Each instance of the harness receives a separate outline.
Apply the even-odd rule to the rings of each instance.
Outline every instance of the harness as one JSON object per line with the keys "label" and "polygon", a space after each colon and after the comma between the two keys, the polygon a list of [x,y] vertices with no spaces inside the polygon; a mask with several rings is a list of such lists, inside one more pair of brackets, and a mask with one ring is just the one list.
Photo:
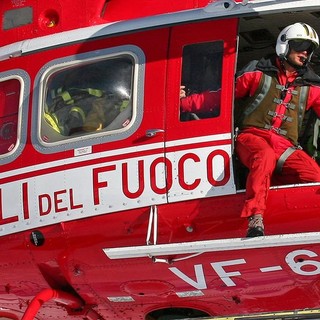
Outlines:
{"label": "harness", "polygon": [[317,119],[314,126],[314,133],[312,141],[312,144],[314,148],[313,158],[316,159],[318,159],[320,156],[319,146],[320,132],[320,120],[318,117]]}
{"label": "harness", "polygon": [[[294,110],[297,106],[298,110],[298,130],[299,132],[302,126],[305,109],[306,107],[308,94],[309,90],[309,86],[299,86],[299,90],[291,90],[292,96],[296,96],[299,94],[297,105],[290,102],[284,103],[283,101],[289,89],[288,84],[284,85],[276,84],[276,89],[281,91],[280,98],[274,98],[272,102],[277,105],[281,104],[285,106],[287,110]],[[244,117],[250,116],[263,102],[272,87],[272,83],[273,77],[269,75],[264,73],[261,78],[257,94],[252,98],[250,100],[249,104],[246,108],[243,113]],[[286,136],[287,135],[287,131],[280,128],[273,128],[270,124],[265,124],[263,128],[276,131],[279,134]],[[283,115],[281,120],[288,122],[292,122],[293,118],[289,116]],[[270,110],[266,113],[272,117],[278,116],[275,111]]]}
{"label": "harness", "polygon": [[[302,131],[304,117],[309,90],[309,86],[305,85],[298,85],[298,89],[291,89],[291,94],[295,101],[295,105],[291,100],[286,103],[283,102],[290,87],[296,85],[293,83],[285,85],[276,84],[276,89],[280,90],[280,98],[274,98],[272,102],[277,105],[280,104],[284,105],[290,114],[289,110],[293,110],[297,108],[296,118],[297,117],[296,123],[298,127],[298,132]],[[267,96],[272,88],[273,77],[264,73],[261,78],[256,96],[250,98],[249,102],[242,114],[242,121],[247,117],[257,110]],[[313,126],[313,132],[308,135],[308,143],[305,147],[306,151],[314,158],[317,159],[320,155],[318,148],[320,125],[320,120],[318,119],[305,126],[304,131]],[[276,172],[281,173],[284,163],[295,150],[301,150],[302,148],[298,143],[296,145],[286,149],[277,161]],[[268,130],[272,130],[278,134],[285,136],[288,134],[287,130],[273,127],[272,124],[264,124],[264,128]],[[293,122],[294,119],[290,116],[286,115],[281,115],[281,120],[284,122]],[[280,116],[274,111],[270,110],[266,112],[268,116],[275,117]]]}
{"label": "harness", "polygon": [[[317,118],[314,123],[315,124],[311,126],[312,128],[313,134],[309,135],[307,141],[305,148],[308,154],[320,164],[320,153],[319,149],[320,145],[320,119],[318,118]],[[293,146],[288,148],[284,151],[280,157],[277,162],[276,169],[277,174],[281,174],[283,166],[288,157],[296,150],[301,150],[303,149],[300,145],[298,146]],[[308,127],[308,125],[305,130],[307,131]]]}
{"label": "harness", "polygon": [[[312,157],[314,159],[320,164],[320,120],[317,116],[313,110],[310,110],[310,114],[308,119],[306,125],[305,131],[302,138],[302,143],[304,143],[304,147],[306,150]],[[312,128],[312,132],[308,131],[308,128]]]}

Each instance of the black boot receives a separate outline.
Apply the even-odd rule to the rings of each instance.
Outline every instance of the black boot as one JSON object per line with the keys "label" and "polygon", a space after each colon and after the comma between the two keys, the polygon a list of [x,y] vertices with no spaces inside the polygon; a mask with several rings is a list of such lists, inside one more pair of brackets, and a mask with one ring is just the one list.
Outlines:
{"label": "black boot", "polygon": [[264,236],[264,228],[263,219],[261,214],[255,214],[248,218],[249,221],[247,233],[246,237],[255,237]]}

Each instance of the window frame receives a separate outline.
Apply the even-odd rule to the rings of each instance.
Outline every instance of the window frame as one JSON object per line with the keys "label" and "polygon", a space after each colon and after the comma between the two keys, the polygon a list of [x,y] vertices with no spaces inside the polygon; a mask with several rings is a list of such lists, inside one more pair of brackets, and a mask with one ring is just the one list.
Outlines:
{"label": "window frame", "polygon": [[[220,117],[221,110],[222,64],[223,64],[224,46],[223,40],[214,40],[212,41],[206,41],[195,43],[186,44],[182,50],[181,75],[181,85],[188,85],[185,82],[185,74],[187,66],[192,67],[188,70],[194,73],[195,67],[194,62],[189,62],[186,60],[188,56],[186,53],[187,50],[191,51],[196,49],[198,56],[198,61],[203,62],[209,56],[211,60],[215,54],[219,55],[218,62],[215,58],[210,68],[202,71],[206,72],[211,71],[211,75],[209,74],[210,81],[206,80],[201,80],[201,83],[197,85],[198,81],[192,80],[192,77],[189,77],[191,87],[197,87],[196,91],[187,92],[191,88],[186,87],[185,90],[187,99],[194,94],[200,96],[204,93],[209,92],[215,92],[216,94],[214,98],[219,100],[218,108],[214,110],[213,109],[204,111],[201,108],[193,111],[184,111],[180,110],[180,122],[184,122],[196,120],[202,120]],[[189,114],[192,116],[188,119],[183,120],[183,112],[185,115]],[[213,85],[215,80],[218,80],[214,88],[208,86],[208,82]],[[219,79],[214,79],[214,73],[219,75]],[[202,103],[208,106],[208,102],[206,100]],[[212,104],[212,108],[217,107]],[[204,75],[200,78],[203,79]]]}
{"label": "window frame", "polygon": [[5,153],[0,155],[0,164],[4,164],[9,163],[15,160],[22,152],[26,144],[27,136],[28,110],[29,104],[30,78],[27,72],[21,69],[15,69],[0,73],[0,83],[9,80],[18,80],[20,84],[20,89],[19,102],[17,112],[17,136],[15,145],[12,149]]}
{"label": "window frame", "polygon": [[[138,128],[142,120],[143,110],[143,101],[145,58],[143,51],[139,47],[132,45],[126,45],[117,47],[98,50],[56,59],[51,61],[44,65],[37,75],[35,81],[35,87],[33,99],[35,102],[33,110],[32,142],[36,150],[42,153],[53,153],[66,150],[74,149],[125,139],[134,133]],[[50,142],[45,141],[41,135],[41,129],[44,124],[43,113],[44,103],[46,96],[46,79],[56,72],[73,66],[94,63],[103,60],[122,57],[127,56],[132,58],[133,64],[132,91],[131,95],[132,111],[132,118],[129,125],[121,129],[105,131],[103,130],[81,134],[73,136],[61,136],[61,140]]]}

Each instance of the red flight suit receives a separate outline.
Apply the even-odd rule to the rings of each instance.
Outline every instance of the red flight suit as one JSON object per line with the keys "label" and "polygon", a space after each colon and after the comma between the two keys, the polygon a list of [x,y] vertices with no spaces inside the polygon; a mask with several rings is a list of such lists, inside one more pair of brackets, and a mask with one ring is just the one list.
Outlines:
{"label": "red flight suit", "polygon": [[[290,147],[294,146],[293,142],[277,132],[282,123],[285,110],[284,104],[278,104],[276,108],[276,115],[272,120],[272,129],[269,130],[256,127],[250,127],[243,129],[237,137],[235,150],[240,160],[249,170],[246,185],[246,200],[241,215],[243,217],[248,217],[257,214],[263,215],[266,209],[266,202],[271,181],[278,183],[287,184],[311,182],[320,182],[320,169],[317,163],[306,153],[300,149],[295,150],[285,161],[283,165],[281,175],[275,173],[276,164],[282,154]],[[254,95],[257,89],[263,73],[263,63],[261,68],[245,71],[237,78],[235,95],[236,99]],[[319,84],[310,86],[307,100],[306,109],[312,108],[320,118],[320,82]],[[281,65],[278,59],[273,65],[273,70],[276,72],[278,81],[280,85],[285,85],[294,81],[298,75],[297,73],[291,74],[288,78]],[[290,101],[292,97],[289,90],[283,101],[285,103]],[[289,85],[287,89],[295,89]],[[268,65],[270,70],[270,60]]]}

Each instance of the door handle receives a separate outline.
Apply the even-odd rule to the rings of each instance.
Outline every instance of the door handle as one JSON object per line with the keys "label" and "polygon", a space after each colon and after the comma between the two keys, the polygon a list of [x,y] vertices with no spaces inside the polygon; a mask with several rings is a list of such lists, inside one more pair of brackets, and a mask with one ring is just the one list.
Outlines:
{"label": "door handle", "polygon": [[162,129],[148,129],[150,130],[146,130],[146,136],[148,137],[152,137],[156,135],[157,133],[161,133],[165,131]]}

